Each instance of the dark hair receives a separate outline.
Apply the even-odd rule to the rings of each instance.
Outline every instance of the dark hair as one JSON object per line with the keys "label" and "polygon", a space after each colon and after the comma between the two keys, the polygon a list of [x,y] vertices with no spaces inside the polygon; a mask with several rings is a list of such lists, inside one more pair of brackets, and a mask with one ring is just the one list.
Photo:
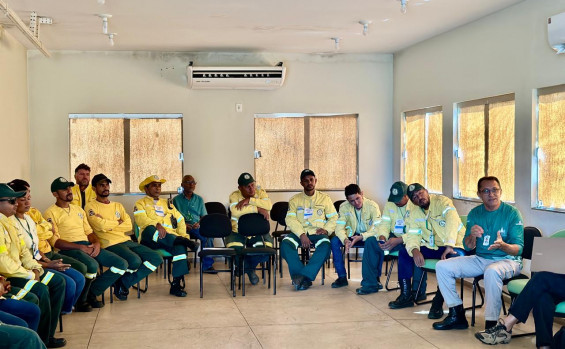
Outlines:
{"label": "dark hair", "polygon": [[74,172],[75,174],[80,170],[85,170],[90,172],[91,170],[89,166],[83,163],[80,164],[76,167]]}
{"label": "dark hair", "polygon": [[347,197],[351,195],[357,194],[361,194],[361,190],[359,186],[356,184],[351,184],[345,187],[345,196]]}
{"label": "dark hair", "polygon": [[24,191],[26,191],[30,186],[28,182],[24,180],[20,179],[15,179],[8,183],[8,184],[12,189],[13,190],[17,192]]}
{"label": "dark hair", "polygon": [[481,183],[484,181],[496,181],[501,188],[500,182],[498,178],[494,176],[484,176],[478,180],[478,191],[480,191],[481,187]]}

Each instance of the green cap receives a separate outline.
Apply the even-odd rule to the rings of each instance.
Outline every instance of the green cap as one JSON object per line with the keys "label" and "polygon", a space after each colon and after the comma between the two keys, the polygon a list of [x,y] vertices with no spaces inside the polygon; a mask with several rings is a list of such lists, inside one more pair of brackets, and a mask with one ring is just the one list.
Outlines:
{"label": "green cap", "polygon": [[422,189],[425,189],[425,187],[418,183],[413,183],[408,186],[407,194],[411,200],[413,195],[413,194],[418,191]]}
{"label": "green cap", "polygon": [[251,174],[247,173],[243,173],[239,176],[238,181],[238,185],[241,186],[245,186],[251,183],[255,182],[255,181]]}
{"label": "green cap", "polygon": [[24,196],[26,193],[26,191],[21,191],[17,192],[12,189],[8,184],[4,183],[0,183],[0,197],[14,198],[18,198]]}
{"label": "green cap", "polygon": [[388,199],[389,202],[397,203],[401,201],[403,197],[407,194],[407,187],[408,187],[405,183],[401,181],[397,181],[392,185],[390,189],[390,193]]}
{"label": "green cap", "polygon": [[57,177],[51,184],[51,192],[56,192],[57,190],[61,190],[66,189],[69,187],[73,187],[75,184],[72,182],[70,182],[66,179],[62,177]]}

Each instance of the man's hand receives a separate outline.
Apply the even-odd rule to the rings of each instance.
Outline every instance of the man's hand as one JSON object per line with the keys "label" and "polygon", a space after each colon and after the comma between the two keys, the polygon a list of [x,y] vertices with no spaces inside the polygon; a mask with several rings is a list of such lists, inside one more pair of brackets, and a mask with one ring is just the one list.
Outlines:
{"label": "man's hand", "polygon": [[328,234],[327,230],[326,230],[322,228],[318,228],[317,230],[316,228],[316,235],[328,235]]}
{"label": "man's hand", "polygon": [[304,233],[300,236],[301,246],[304,248],[309,248],[311,244],[311,242],[306,233]]}
{"label": "man's hand", "polygon": [[502,238],[499,230],[497,233],[497,238],[493,243],[491,246],[489,246],[488,250],[491,250],[502,249],[502,248],[505,243]]}
{"label": "man's hand", "polygon": [[414,262],[416,266],[421,267],[425,264],[425,260],[422,254],[419,250],[419,249],[414,248],[412,251]]}
{"label": "man's hand", "polygon": [[363,236],[361,235],[356,235],[352,237],[350,247],[354,247],[359,241],[363,241]]}
{"label": "man's hand", "polygon": [[388,240],[383,244],[379,244],[379,246],[381,249],[390,251],[395,247],[400,244],[403,243],[403,239],[398,237],[393,237],[395,238],[391,238]]}
{"label": "man's hand", "polygon": [[344,241],[345,250],[345,254],[347,254],[349,251],[352,245],[352,241],[347,238]]}
{"label": "man's hand", "polygon": [[7,281],[4,277],[0,275],[0,296],[2,296],[7,293],[11,290],[11,286],[10,281]]}
{"label": "man's hand", "polygon": [[89,255],[89,256],[92,255],[93,250],[92,245],[84,245],[80,244],[79,247],[80,250],[85,253]]}
{"label": "man's hand", "polygon": [[190,224],[191,223],[186,223],[186,231],[189,232],[194,228],[194,225]]}
{"label": "man's hand", "polygon": [[199,222],[197,222],[192,225],[192,229],[199,229],[200,225]]}
{"label": "man's hand", "polygon": [[119,226],[120,225],[124,222],[122,219],[118,219]]}
{"label": "man's hand", "polygon": [[93,249],[93,250],[91,254],[92,257],[97,257],[99,255],[100,251],[100,244],[99,242],[95,242],[88,246]]}
{"label": "man's hand", "polygon": [[46,265],[47,268],[52,269],[59,271],[64,271],[70,268],[72,266],[69,264],[64,264],[62,259],[57,259],[59,260],[50,260]]}
{"label": "man's hand", "polygon": [[445,260],[448,256],[448,254],[457,254],[451,246],[446,246],[445,250],[441,257],[441,260]]}
{"label": "man's hand", "polygon": [[159,223],[157,223],[156,228],[159,234],[158,235],[159,238],[161,239],[165,238],[165,237],[167,233],[166,229]]}
{"label": "man's hand", "polygon": [[264,220],[269,220],[269,212],[266,210],[262,208],[257,207],[259,208],[257,208],[258,213],[259,213],[266,219]]}
{"label": "man's hand", "polygon": [[245,198],[247,199],[244,199],[239,202],[238,203],[235,207],[236,207],[236,209],[240,210],[244,207],[248,205],[249,205],[250,198]]}
{"label": "man's hand", "polygon": [[95,216],[99,218],[104,219],[104,217],[103,216],[99,214],[95,214]]}
{"label": "man's hand", "polygon": [[35,276],[35,280],[38,281],[40,280],[40,271],[35,269],[33,270],[32,270]]}

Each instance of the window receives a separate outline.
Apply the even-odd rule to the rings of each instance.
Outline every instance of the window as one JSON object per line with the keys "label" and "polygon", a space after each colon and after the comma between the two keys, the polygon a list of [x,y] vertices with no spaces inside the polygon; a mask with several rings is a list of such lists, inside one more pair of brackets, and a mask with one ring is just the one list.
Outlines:
{"label": "window", "polygon": [[538,106],[537,123],[537,132],[535,158],[536,173],[534,175],[534,180],[537,197],[535,204],[535,208],[565,210],[565,149],[563,146],[563,139],[565,139],[565,129],[562,122],[565,118],[565,85],[552,87],[538,90],[537,102]]}
{"label": "window", "polygon": [[341,190],[350,183],[357,183],[358,166],[357,145],[358,134],[357,129],[357,115],[346,115],[263,114],[255,116],[255,147],[256,151],[255,172],[257,182],[265,188],[272,191],[295,191],[302,190],[299,177],[301,171],[306,168],[310,168],[315,172],[318,179],[317,188],[321,190]]}
{"label": "window", "polygon": [[501,199],[505,201],[514,201],[514,182],[515,158],[514,154],[515,114],[514,94],[510,94],[491,98],[459,103],[456,108],[457,116],[457,145],[455,153],[457,165],[457,181],[456,198],[477,198],[477,185],[478,179],[486,175],[495,176],[500,180],[503,191]]}
{"label": "window", "polygon": [[69,114],[70,142],[70,179],[74,178],[74,169],[81,163],[85,163],[91,167],[91,176],[98,173],[105,173],[112,181],[111,193],[140,193],[138,185],[142,180],[151,175],[155,174],[168,180],[162,187],[162,192],[175,192],[182,177],[182,114]]}
{"label": "window", "polygon": [[403,175],[403,180],[408,184],[417,182],[425,186],[430,192],[442,193],[442,110],[440,106],[435,108],[427,108],[404,113],[403,151],[402,153]]}

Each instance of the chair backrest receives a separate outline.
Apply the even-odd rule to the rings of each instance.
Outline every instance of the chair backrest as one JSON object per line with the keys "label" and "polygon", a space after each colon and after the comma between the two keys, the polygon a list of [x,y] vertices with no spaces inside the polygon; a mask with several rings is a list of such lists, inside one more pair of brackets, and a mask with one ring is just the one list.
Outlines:
{"label": "chair backrest", "polygon": [[246,214],[240,217],[238,221],[238,233],[244,236],[257,236],[261,235],[268,234],[270,230],[270,226],[269,221],[265,219],[263,215],[258,213],[253,213],[251,214]]}
{"label": "chair backrest", "polygon": [[231,223],[229,218],[227,215],[219,213],[213,213],[205,216],[201,218],[200,225],[200,229],[199,231],[202,236],[209,238],[221,238],[226,237],[230,235],[232,231]]}
{"label": "chair backrest", "polygon": [[532,256],[533,245],[534,241],[534,237],[541,237],[542,235],[541,231],[537,228],[536,227],[526,226],[528,227],[524,227],[524,245],[522,253],[522,258],[529,259],[531,260]]}
{"label": "chair backrest", "polygon": [[565,238],[565,229],[558,231],[551,235],[550,237],[553,238]]}
{"label": "chair backrest", "polygon": [[279,224],[280,225],[286,227],[286,222],[285,220],[289,205],[287,201],[280,201],[282,202],[278,202],[274,203],[270,212],[270,216],[271,220],[277,222],[277,229]]}
{"label": "chair backrest", "polygon": [[334,202],[334,206],[337,212],[339,212],[339,208],[342,203],[346,201],[344,200],[338,200]]}
{"label": "chair backrest", "polygon": [[206,202],[205,205],[206,210],[208,214],[222,214],[227,216],[227,212],[226,208],[223,203],[217,202]]}

